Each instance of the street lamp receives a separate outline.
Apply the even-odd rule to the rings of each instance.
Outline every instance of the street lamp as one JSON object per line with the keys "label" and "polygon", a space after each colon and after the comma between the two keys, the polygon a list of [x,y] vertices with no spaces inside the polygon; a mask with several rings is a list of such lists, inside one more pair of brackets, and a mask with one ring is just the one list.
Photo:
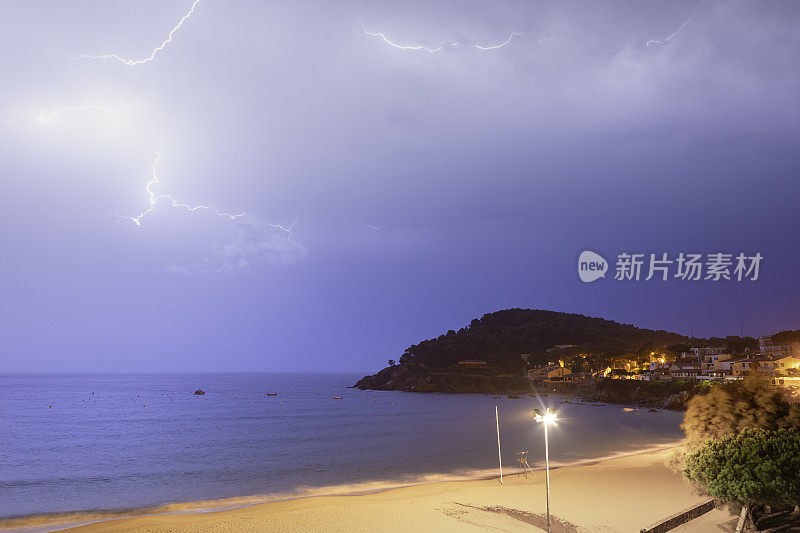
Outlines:
{"label": "street lamp", "polygon": [[545,441],[546,476],[546,498],[547,520],[547,532],[550,533],[551,529],[551,525],[549,499],[550,494],[549,483],[549,457],[548,434],[548,425],[555,425],[557,414],[547,407],[545,415],[538,410],[534,408],[534,420],[538,423],[543,423],[544,427]]}

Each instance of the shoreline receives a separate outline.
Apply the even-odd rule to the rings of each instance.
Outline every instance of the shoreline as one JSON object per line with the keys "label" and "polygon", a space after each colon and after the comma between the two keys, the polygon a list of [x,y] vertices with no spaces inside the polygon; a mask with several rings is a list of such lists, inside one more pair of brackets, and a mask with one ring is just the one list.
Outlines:
{"label": "shoreline", "polygon": [[[416,490],[437,492],[437,487],[488,483],[500,486],[497,468],[482,470],[466,470],[444,474],[427,474],[392,480],[375,480],[349,484],[314,487],[299,487],[293,492],[173,503],[156,506],[127,509],[46,513],[0,520],[0,531],[19,531],[29,533],[40,533],[70,529],[81,531],[105,531],[108,524],[117,524],[121,521],[156,520],[168,517],[184,517],[188,520],[196,519],[202,521],[212,516],[228,513],[248,513],[250,509],[257,514],[271,506],[290,505],[294,502],[311,503],[335,498],[352,500],[367,499],[395,491]],[[658,456],[662,460],[681,446],[681,440],[603,456],[551,464],[551,475],[563,470],[573,471],[579,469],[642,457]],[[503,470],[505,484],[514,483],[518,476],[516,467],[507,462]],[[537,463],[533,469],[538,472],[543,470],[543,466]]]}
{"label": "shoreline", "polygon": [[[479,378],[491,381],[494,377],[454,372],[449,373],[451,381],[435,385],[427,382],[433,375],[416,370],[416,380],[424,379],[424,386],[417,386],[408,381],[394,381],[397,376],[393,376],[386,384],[382,382],[381,375],[385,378],[387,372],[403,373],[402,364],[396,367],[388,367],[372,375],[366,375],[353,385],[349,387],[363,391],[392,391],[428,394],[434,393],[447,394],[477,394],[493,396],[505,396],[511,398],[530,396],[562,396],[588,403],[595,402],[679,411],[685,411],[687,401],[695,395],[704,391],[703,387],[717,382],[682,380],[635,380],[604,378],[582,381],[531,382],[525,377],[525,386],[518,382],[513,386],[484,383],[481,388],[470,385],[470,381]],[[447,373],[436,373],[440,376]]]}

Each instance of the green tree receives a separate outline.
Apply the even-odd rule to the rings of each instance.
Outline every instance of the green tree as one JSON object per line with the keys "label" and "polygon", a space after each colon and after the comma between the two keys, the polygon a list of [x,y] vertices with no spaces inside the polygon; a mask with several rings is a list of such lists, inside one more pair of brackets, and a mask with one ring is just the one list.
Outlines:
{"label": "green tree", "polygon": [[710,440],[685,457],[684,476],[703,486],[709,495],[727,502],[743,504],[737,531],[741,531],[753,504],[776,506],[797,505],[800,500],[800,432],[792,429],[769,430],[746,428],[737,434]]}
{"label": "green tree", "polygon": [[691,345],[684,343],[676,343],[678,344],[673,344],[666,347],[666,351],[671,352],[675,357],[683,353],[689,352]]}

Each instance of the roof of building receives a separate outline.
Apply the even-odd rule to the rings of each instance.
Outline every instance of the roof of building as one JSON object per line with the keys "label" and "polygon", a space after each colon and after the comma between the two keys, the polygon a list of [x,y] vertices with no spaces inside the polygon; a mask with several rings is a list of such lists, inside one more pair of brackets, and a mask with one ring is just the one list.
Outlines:
{"label": "roof of building", "polygon": [[546,366],[530,369],[531,372],[544,371],[550,371],[561,368],[565,368],[558,365],[548,365]]}
{"label": "roof of building", "polygon": [[783,356],[776,356],[768,357],[760,359],[759,360],[763,362],[773,362],[782,360],[787,359],[797,359],[799,358],[793,355],[785,355]]}

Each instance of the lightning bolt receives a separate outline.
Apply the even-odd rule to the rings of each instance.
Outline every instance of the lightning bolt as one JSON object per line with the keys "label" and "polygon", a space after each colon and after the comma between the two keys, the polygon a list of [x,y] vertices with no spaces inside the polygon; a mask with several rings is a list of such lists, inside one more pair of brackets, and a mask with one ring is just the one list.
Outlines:
{"label": "lightning bolt", "polygon": [[156,55],[164,49],[172,40],[174,35],[183,25],[186,20],[190,18],[194,11],[200,0],[194,0],[189,10],[170,31],[167,38],[146,57],[141,59],[127,59],[115,54],[109,54],[93,56],[87,55],[78,56],[75,60],[85,59],[116,60],[128,66],[134,66],[147,63],[153,61]]}
{"label": "lightning bolt", "polygon": [[512,32],[506,41],[503,42],[496,45],[482,46],[478,45],[474,45],[475,48],[482,50],[493,50],[501,48],[511,43],[512,39],[516,36],[521,36],[525,34],[521,32]]}
{"label": "lightning bolt", "polygon": [[110,107],[98,105],[85,105],[83,106],[72,106],[59,109],[51,112],[47,112],[43,110],[37,110],[25,112],[4,108],[0,110],[12,113],[21,117],[32,117],[43,124],[49,124],[62,115],[68,113],[83,111],[100,111],[118,113],[124,111],[124,108],[115,109]]}
{"label": "lightning bolt", "polygon": [[690,22],[694,19],[696,13],[696,9],[687,20],[683,22],[679,28],[674,32],[668,36],[662,41],[658,40],[648,40],[645,46],[649,48],[655,46],[664,46],[676,36],[682,32]]}
{"label": "lightning bolt", "polygon": [[300,214],[298,214],[293,221],[289,226],[285,226],[278,224],[267,223],[270,227],[286,232],[288,235],[288,239],[291,240],[292,232],[300,217]]}
{"label": "lightning bolt", "polygon": [[[413,51],[423,50],[429,53],[435,53],[441,51],[443,47],[432,48],[428,48],[421,45],[401,45],[390,40],[382,33],[375,33],[367,30],[363,23],[360,23],[365,34],[382,39],[387,44],[393,47],[404,50],[415,50]],[[450,46],[456,46],[459,43],[455,43]]]}
{"label": "lightning bolt", "polygon": [[[389,39],[382,33],[368,31],[363,23],[359,22],[364,33],[370,36],[379,38],[388,45],[398,49],[410,51],[424,51],[431,54],[439,52],[446,47],[456,47],[462,43],[455,42],[434,48],[430,48],[420,45],[410,45],[400,44]],[[467,45],[470,47],[485,51],[499,49],[511,43],[512,39],[516,36],[523,36],[524,32],[512,32],[506,40],[500,43],[493,45]]]}
{"label": "lightning bolt", "polygon": [[247,213],[232,214],[219,211],[217,208],[209,205],[192,205],[176,200],[172,195],[166,194],[158,194],[154,192],[153,187],[161,182],[157,172],[157,168],[161,155],[157,153],[153,162],[151,177],[147,183],[145,188],[148,194],[148,208],[136,216],[125,216],[117,215],[119,219],[130,220],[140,227],[144,217],[155,210],[160,200],[167,200],[172,207],[182,208],[188,211],[193,212],[199,210],[210,210],[219,216],[234,220],[245,215]]}

